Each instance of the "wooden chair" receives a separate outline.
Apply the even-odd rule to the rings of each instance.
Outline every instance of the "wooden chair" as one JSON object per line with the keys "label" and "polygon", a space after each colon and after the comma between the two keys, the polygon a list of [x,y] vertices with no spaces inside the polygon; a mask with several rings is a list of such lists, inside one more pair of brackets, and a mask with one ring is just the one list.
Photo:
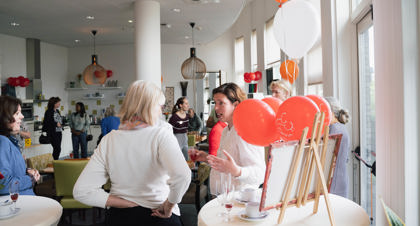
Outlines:
{"label": "wooden chair", "polygon": [[198,168],[197,170],[193,170],[193,177],[190,185],[187,191],[184,195],[182,199],[181,204],[195,204],[196,209],[197,213],[199,212],[201,208],[201,203],[203,199],[207,203],[210,199],[209,183],[209,179],[210,171],[211,169],[209,165],[205,163],[201,163]]}
{"label": "wooden chair", "polygon": [[[70,224],[72,223],[72,219],[71,214],[73,210],[88,209],[93,208],[83,204],[74,199],[73,194],[73,189],[76,182],[79,176],[88,162],[88,160],[71,161],[61,160],[54,160],[53,163],[54,168],[55,186],[56,184],[57,201],[59,201],[63,208],[65,213],[69,216]],[[95,211],[91,211],[93,212],[93,224],[97,223],[96,222],[96,218]]]}
{"label": "wooden chair", "polygon": [[[318,212],[319,199],[321,192],[323,193],[331,225],[335,225],[334,217],[332,213],[331,206],[328,196],[328,189],[334,170],[336,156],[337,152],[335,150],[337,146],[337,137],[331,137],[335,142],[329,146],[329,139],[323,139],[321,145],[322,131],[322,125],[325,117],[323,113],[317,113],[315,117],[310,140],[306,144],[306,139],[308,132],[308,127],[303,130],[300,140],[295,142],[281,143],[277,143],[270,146],[268,161],[260,207],[261,212],[262,211],[274,208],[281,210],[277,221],[280,225],[284,217],[286,209],[291,206],[299,207],[306,204],[309,201],[314,201],[314,213]],[[325,132],[324,137],[329,137],[329,126],[324,127]],[[329,158],[327,161],[327,152]],[[328,184],[326,178],[329,180]]]}

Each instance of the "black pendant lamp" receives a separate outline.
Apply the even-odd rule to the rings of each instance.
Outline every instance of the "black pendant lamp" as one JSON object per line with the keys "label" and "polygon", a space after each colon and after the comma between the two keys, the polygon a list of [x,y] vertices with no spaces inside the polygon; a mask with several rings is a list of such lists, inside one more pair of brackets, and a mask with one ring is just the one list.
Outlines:
{"label": "black pendant lamp", "polygon": [[83,72],[83,78],[86,84],[90,85],[97,84],[104,84],[107,78],[106,70],[102,66],[98,64],[98,57],[96,54],[96,46],[95,39],[97,32],[97,30],[92,30],[91,32],[93,36],[93,48],[92,63],[85,68]]}

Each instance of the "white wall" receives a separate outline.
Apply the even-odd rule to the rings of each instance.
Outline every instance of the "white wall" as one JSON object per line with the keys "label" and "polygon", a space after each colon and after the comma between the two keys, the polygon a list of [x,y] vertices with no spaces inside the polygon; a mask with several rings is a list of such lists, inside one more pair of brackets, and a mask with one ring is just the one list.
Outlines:
{"label": "white wall", "polygon": [[[41,42],[40,46],[41,62],[41,71],[42,89],[42,93],[46,99],[57,96],[61,99],[61,104],[63,107],[62,113],[65,113],[68,109],[69,106],[67,101],[68,97],[67,92],[64,90],[65,86],[64,82],[66,79],[68,67],[68,48],[52,44]],[[34,115],[38,115],[40,120],[43,118],[46,109],[47,103],[43,102],[42,104],[35,104],[34,109]]]}

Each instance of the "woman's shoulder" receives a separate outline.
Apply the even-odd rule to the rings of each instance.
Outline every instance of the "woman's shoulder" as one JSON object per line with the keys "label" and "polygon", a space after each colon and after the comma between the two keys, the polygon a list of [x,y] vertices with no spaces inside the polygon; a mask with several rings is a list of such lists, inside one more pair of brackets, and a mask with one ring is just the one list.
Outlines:
{"label": "woman's shoulder", "polygon": [[5,147],[10,146],[12,144],[9,138],[3,135],[0,135],[0,150],[3,149],[5,149]]}

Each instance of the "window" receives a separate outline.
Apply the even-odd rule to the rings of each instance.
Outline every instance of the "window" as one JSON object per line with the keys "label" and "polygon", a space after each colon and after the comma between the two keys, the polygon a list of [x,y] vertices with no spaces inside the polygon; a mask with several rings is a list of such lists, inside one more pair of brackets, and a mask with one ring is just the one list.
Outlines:
{"label": "window", "polygon": [[[376,124],[375,101],[375,83],[374,60],[374,44],[373,33],[374,29],[371,14],[369,12],[357,25],[358,44],[359,92],[359,103],[360,153],[362,158],[367,162],[371,164],[375,161],[376,149],[376,137],[375,132]],[[375,219],[376,203],[376,184],[375,177],[371,176],[370,169],[361,164],[360,169],[360,197],[361,205],[367,212],[371,216]],[[374,221],[372,225],[376,225]]]}
{"label": "window", "polygon": [[309,84],[308,87],[307,94],[309,94],[323,96],[323,85],[322,83],[319,83],[315,84]]}
{"label": "window", "polygon": [[240,37],[235,39],[235,50],[234,48],[235,56],[234,54],[235,60],[235,72],[237,84],[242,87],[244,87],[244,81],[243,77],[244,71],[244,38],[242,37]]}
{"label": "window", "polygon": [[276,40],[275,39],[273,32],[273,26],[274,18],[273,18],[266,22],[265,27],[265,37],[264,48],[265,48],[264,52],[265,56],[264,55],[265,64],[265,68],[268,68],[272,66],[277,62],[279,62],[281,58],[281,54],[280,48]]}
{"label": "window", "polygon": [[272,68],[273,68],[272,72],[273,72],[272,78],[275,79],[281,79],[280,71],[281,59],[281,51],[279,46],[276,40],[275,39],[273,32],[273,28],[274,16],[273,18],[267,21],[265,25],[265,29],[264,52],[264,57],[265,69]]}
{"label": "window", "polygon": [[257,56],[257,33],[255,29],[254,29],[251,34],[251,69],[252,71],[256,71],[258,67]]}

